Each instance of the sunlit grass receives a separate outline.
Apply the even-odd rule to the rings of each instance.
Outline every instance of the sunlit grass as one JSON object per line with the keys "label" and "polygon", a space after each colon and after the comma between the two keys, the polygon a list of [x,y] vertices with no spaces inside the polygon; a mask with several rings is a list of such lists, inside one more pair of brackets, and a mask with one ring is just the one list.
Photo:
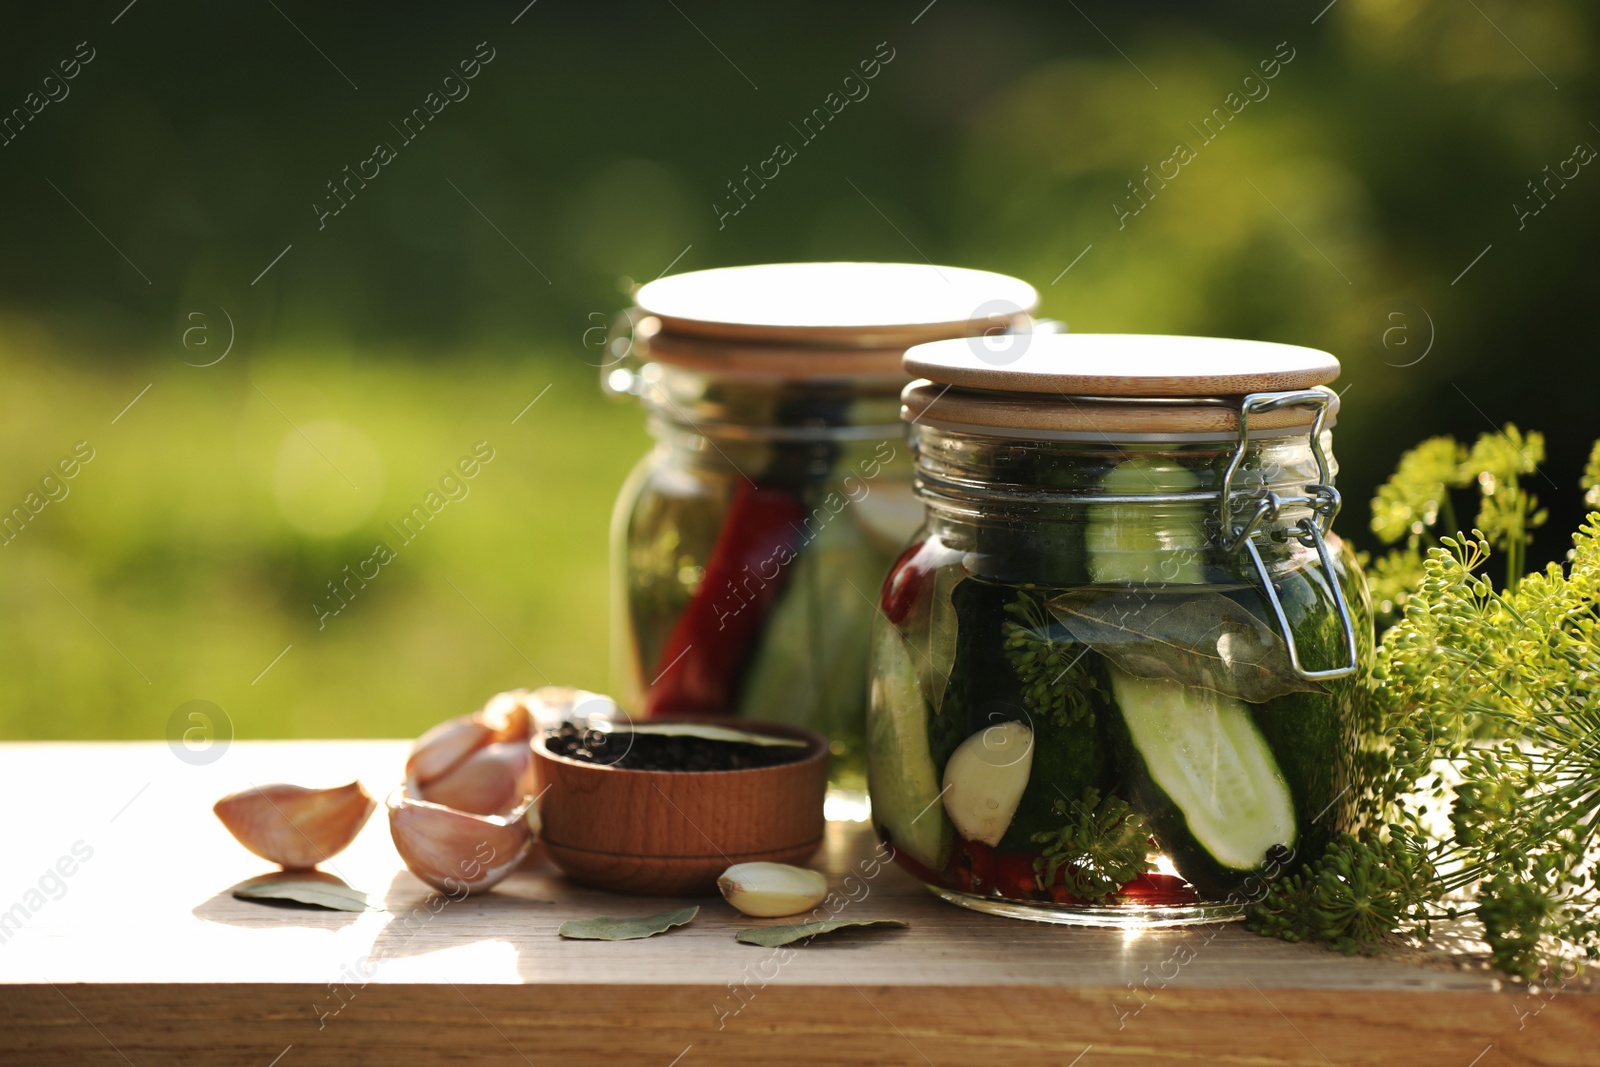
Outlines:
{"label": "sunlit grass", "polygon": [[[496,689],[547,682],[606,688],[606,531],[613,494],[647,443],[639,411],[604,401],[579,357],[554,352],[517,361],[460,356],[429,363],[333,352],[276,352],[198,370],[164,358],[113,370],[13,349],[0,362],[9,387],[0,399],[0,502],[23,506],[43,475],[85,439],[95,455],[0,552],[0,734],[9,738],[162,736],[173,708],[190,699],[212,700],[228,712],[240,737],[413,735],[441,718],[472,708]],[[483,440],[494,456],[474,477],[446,487],[456,494],[409,544],[390,528]],[[326,586],[362,566],[381,540],[396,553],[363,588],[353,581],[338,615],[317,616],[339,605]],[[112,425],[112,419],[148,384],[152,387]]]}

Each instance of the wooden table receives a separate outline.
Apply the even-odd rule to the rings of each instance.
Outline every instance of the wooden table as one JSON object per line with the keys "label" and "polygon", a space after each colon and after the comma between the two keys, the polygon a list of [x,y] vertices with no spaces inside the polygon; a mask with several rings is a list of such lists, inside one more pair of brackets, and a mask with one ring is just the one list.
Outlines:
{"label": "wooden table", "polygon": [[[639,1063],[648,1065],[767,1064],[1237,1064],[1510,1066],[1600,1063],[1600,997],[1570,989],[1554,994],[1501,984],[1483,970],[1344,956],[1256,937],[1234,925],[1136,933],[1066,928],[983,916],[941,903],[893,868],[857,884],[846,917],[902,917],[910,930],[871,931],[802,947],[781,967],[770,950],[735,943],[734,931],[749,925],[716,898],[687,901],[622,897],[572,886],[546,865],[529,865],[491,893],[429,909],[430,893],[399,864],[382,809],[333,867],[387,909],[358,915],[277,909],[231,899],[229,887],[268,868],[230,839],[208,810],[216,796],[252,783],[333,784],[359,775],[380,799],[399,776],[404,742],[236,743],[211,765],[189,766],[163,744],[21,744],[0,746],[5,849],[0,904],[14,918],[0,933],[0,1064],[270,1065]],[[644,942],[566,942],[555,931],[565,918],[650,913],[691,901],[704,909],[693,925]],[[864,826],[836,822],[816,862],[838,886],[872,845]]]}

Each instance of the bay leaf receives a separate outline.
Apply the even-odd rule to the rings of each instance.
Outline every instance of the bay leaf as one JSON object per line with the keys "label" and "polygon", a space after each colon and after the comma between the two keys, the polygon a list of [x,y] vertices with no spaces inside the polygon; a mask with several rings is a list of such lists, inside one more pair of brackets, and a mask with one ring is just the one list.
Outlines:
{"label": "bay leaf", "polygon": [[705,740],[751,744],[768,747],[805,747],[807,742],[798,739],[776,736],[713,724],[697,723],[660,722],[656,723],[636,723],[618,730],[619,733],[651,734],[662,736],[687,736]]}
{"label": "bay leaf", "polygon": [[1074,639],[1093,648],[1129,674],[1176,681],[1256,704],[1294,692],[1326,692],[1322,684],[1299,677],[1290,666],[1287,647],[1279,633],[1237,602],[1216,592],[1180,593],[1149,590],[1112,590],[1085,588],[1066,591],[1046,602],[1053,616],[1070,631]]}
{"label": "bay leaf", "polygon": [[562,938],[613,941],[646,938],[689,923],[698,915],[699,907],[693,906],[642,917],[611,917],[603,916],[590,919],[565,921],[560,927],[558,933]]}
{"label": "bay leaf", "polygon": [[910,926],[907,922],[895,919],[860,919],[856,920],[841,920],[811,921],[794,924],[751,928],[739,932],[736,937],[738,942],[765,947],[777,947],[804,940],[845,928],[887,926],[904,928]]}
{"label": "bay leaf", "polygon": [[230,894],[237,899],[269,904],[294,904],[317,909],[351,912],[380,911],[384,909],[368,902],[365,892],[354,889],[337,877],[318,871],[285,871],[252,878],[233,887]]}

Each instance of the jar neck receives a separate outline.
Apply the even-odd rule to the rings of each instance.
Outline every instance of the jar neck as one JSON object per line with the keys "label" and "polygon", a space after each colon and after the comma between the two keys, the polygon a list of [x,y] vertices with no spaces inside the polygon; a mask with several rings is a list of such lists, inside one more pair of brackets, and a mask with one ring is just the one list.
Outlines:
{"label": "jar neck", "polygon": [[899,419],[899,393],[904,381],[889,378],[808,381],[745,376],[718,376],[662,363],[647,363],[639,370],[637,391],[655,433],[657,427],[667,428],[669,433],[686,431],[720,443],[731,442],[835,443],[856,440],[902,439],[905,433]]}
{"label": "jar neck", "polygon": [[[1240,453],[1237,439],[1208,441],[1094,440],[1028,440],[921,425],[912,427],[911,443],[916,465],[916,488],[927,509],[930,530],[953,545],[966,546],[984,540],[974,531],[1004,527],[1063,531],[1059,534],[1021,543],[1047,546],[1082,539],[1070,527],[1099,527],[1102,552],[1122,551],[1115,535],[1104,533],[1112,525],[1133,531],[1126,540],[1132,551],[1159,556],[1203,551],[1221,561],[1232,555],[1229,537],[1270,493],[1284,502],[1263,532],[1292,530],[1304,519],[1316,519],[1310,487],[1321,483],[1322,473],[1307,428],[1270,436],[1253,436]],[[1225,482],[1229,484],[1233,523],[1224,531],[1221,496]],[[1297,556],[1293,537],[1280,550],[1268,549],[1269,557]],[[1329,483],[1337,469],[1324,431]],[[1229,482],[1229,468],[1237,452],[1241,459]]]}
{"label": "jar neck", "polygon": [[673,467],[704,476],[754,484],[799,487],[828,484],[869,469],[899,480],[909,479],[911,464],[903,426],[898,417],[898,380],[813,382],[712,376],[664,364],[647,364],[640,369],[638,391],[662,460]]}

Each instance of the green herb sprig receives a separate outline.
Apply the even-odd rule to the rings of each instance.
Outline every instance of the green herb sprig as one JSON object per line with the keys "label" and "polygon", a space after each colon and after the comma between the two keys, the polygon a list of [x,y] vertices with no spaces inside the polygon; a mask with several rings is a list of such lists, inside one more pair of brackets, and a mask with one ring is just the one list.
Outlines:
{"label": "green herb sprig", "polygon": [[1087,649],[1066,636],[1065,629],[1048,614],[1040,600],[1025,592],[1004,608],[1014,618],[1001,625],[1005,654],[1022,685],[1023,698],[1029,709],[1059,727],[1068,727],[1080,723],[1091,727],[1095,722],[1093,692],[1105,697],[1098,678],[1084,658]]}
{"label": "green herb sprig", "polygon": [[[1508,429],[1503,438],[1486,435],[1468,452],[1450,443],[1460,460],[1454,485],[1470,467],[1483,495],[1478,517],[1495,529],[1439,538],[1422,555],[1419,542],[1437,523],[1448,450],[1436,439],[1411,452],[1374,503],[1374,529],[1385,536],[1404,528],[1420,571],[1407,592],[1403,618],[1383,636],[1369,692],[1371,721],[1384,741],[1362,807],[1377,814],[1376,828],[1341,837],[1319,858],[1273,886],[1248,915],[1252,929],[1284,939],[1318,941],[1346,951],[1371,952],[1395,932],[1425,935],[1433,918],[1474,918],[1481,924],[1494,967],[1530,979],[1574,953],[1600,960],[1600,539],[1600,442],[1591,454],[1583,483],[1591,513],[1575,537],[1567,565],[1521,575],[1526,536],[1545,516],[1516,480],[1543,456],[1540,436]],[[1497,547],[1508,556],[1507,578],[1499,590],[1482,571]]]}
{"label": "green herb sprig", "polygon": [[1400,827],[1392,827],[1387,835],[1357,836],[1345,833],[1330,843],[1323,856],[1270,886],[1263,898],[1246,909],[1247,926],[1257,932],[1291,941],[1319,941],[1347,954],[1376,955],[1389,936],[1400,929],[1427,929],[1430,907],[1440,895],[1440,883],[1425,842],[1418,841]]}
{"label": "green herb sprig", "polygon": [[1512,423],[1502,430],[1482,434],[1470,447],[1449,436],[1431,437],[1403,455],[1394,473],[1378,490],[1372,502],[1371,530],[1392,549],[1371,562],[1368,578],[1380,623],[1386,626],[1398,620],[1423,576],[1424,555],[1431,549],[1443,547],[1443,537],[1459,530],[1450,492],[1475,487],[1479,498],[1474,526],[1491,546],[1505,553],[1504,589],[1514,589],[1522,576],[1531,532],[1548,519],[1535,498],[1520,485],[1522,476],[1535,472],[1545,456],[1543,435],[1533,431],[1525,435]]}
{"label": "green herb sprig", "polygon": [[1116,796],[1101,797],[1097,788],[1087,787],[1079,800],[1071,803],[1064,797],[1054,801],[1053,812],[1068,819],[1059,830],[1034,833],[1032,842],[1046,846],[1033,863],[1042,885],[1053,885],[1058,875],[1065,869],[1064,887],[1076,897],[1093,902],[1102,902],[1145,871],[1151,831],[1144,817]]}

